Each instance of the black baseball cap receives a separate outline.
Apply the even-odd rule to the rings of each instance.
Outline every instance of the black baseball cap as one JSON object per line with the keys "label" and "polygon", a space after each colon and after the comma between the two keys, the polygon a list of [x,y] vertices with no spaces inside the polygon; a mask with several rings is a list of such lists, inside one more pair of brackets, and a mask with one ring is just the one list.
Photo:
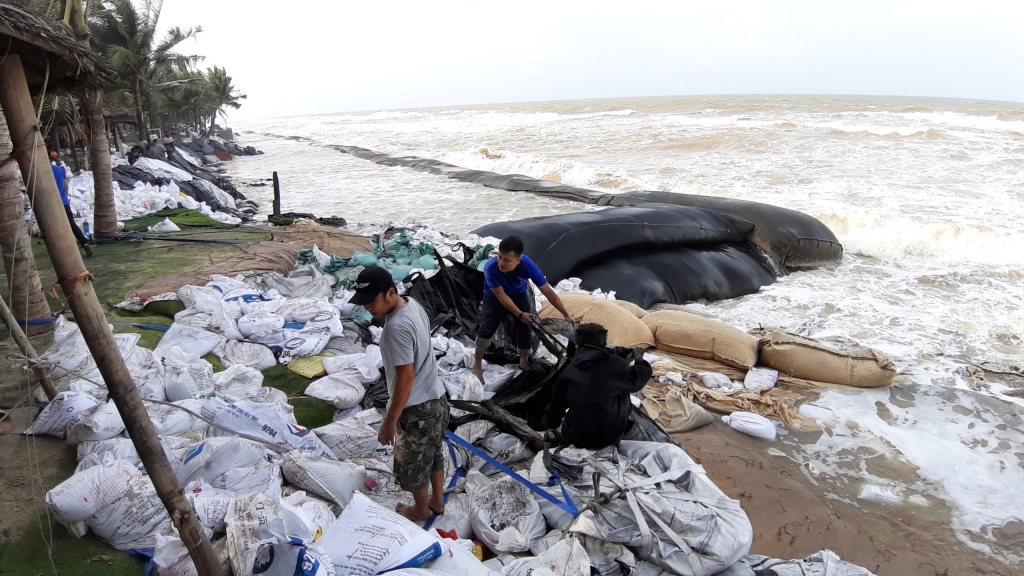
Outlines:
{"label": "black baseball cap", "polygon": [[359,273],[355,283],[355,293],[349,302],[355,305],[365,305],[375,300],[379,294],[385,293],[392,288],[397,288],[390,272],[379,266],[374,266],[366,269]]}

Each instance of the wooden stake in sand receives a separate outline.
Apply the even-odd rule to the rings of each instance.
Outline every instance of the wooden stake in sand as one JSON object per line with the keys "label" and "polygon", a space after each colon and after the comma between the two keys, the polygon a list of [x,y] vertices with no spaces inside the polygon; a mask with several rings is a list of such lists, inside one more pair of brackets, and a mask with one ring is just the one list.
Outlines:
{"label": "wooden stake in sand", "polygon": [[7,119],[16,156],[33,203],[33,208],[60,285],[116,407],[157,492],[201,576],[223,576],[225,572],[183,494],[183,488],[173,473],[134,382],[123,361],[94,290],[91,275],[85,267],[72,234],[56,185],[37,123],[21,58],[18,54],[10,53],[0,60],[0,104]]}
{"label": "wooden stake in sand", "polygon": [[273,216],[280,216],[281,212],[281,208],[280,187],[278,173],[275,171],[272,176],[274,196],[273,197]]}

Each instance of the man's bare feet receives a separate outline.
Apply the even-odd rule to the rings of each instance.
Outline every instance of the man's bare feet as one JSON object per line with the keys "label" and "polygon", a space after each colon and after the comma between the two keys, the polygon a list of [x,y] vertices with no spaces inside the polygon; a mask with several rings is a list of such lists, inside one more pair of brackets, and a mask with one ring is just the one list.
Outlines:
{"label": "man's bare feet", "polygon": [[421,510],[415,506],[411,506],[400,502],[396,507],[396,512],[410,520],[415,521],[424,521],[429,519],[432,515],[430,508],[426,506]]}
{"label": "man's bare feet", "polygon": [[431,496],[428,502],[428,507],[432,513],[439,515],[443,515],[444,513],[445,505],[444,501],[443,494],[436,494]]}

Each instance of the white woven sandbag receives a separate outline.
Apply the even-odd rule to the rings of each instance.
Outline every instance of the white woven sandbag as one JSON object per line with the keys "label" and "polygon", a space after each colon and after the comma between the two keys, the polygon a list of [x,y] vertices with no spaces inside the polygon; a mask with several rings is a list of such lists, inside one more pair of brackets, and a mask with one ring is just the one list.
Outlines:
{"label": "white woven sandbag", "polygon": [[98,408],[86,417],[72,425],[68,429],[67,444],[74,446],[84,441],[93,441],[104,440],[118,436],[125,430],[125,425],[112,399]]}
{"label": "white woven sandbag", "polygon": [[722,421],[735,430],[754,437],[772,440],[775,439],[777,431],[774,424],[768,419],[763,416],[749,412],[736,412],[722,417]]}
{"label": "white woven sandbag", "polygon": [[266,311],[258,311],[240,317],[237,322],[239,330],[246,339],[251,339],[261,337],[283,328],[285,322],[285,318],[272,312]]}
{"label": "white woven sandbag", "polygon": [[305,391],[305,395],[320,399],[333,405],[337,408],[343,410],[358,406],[365,395],[366,389],[359,380],[357,370],[350,369],[345,371],[328,375],[313,381]]}
{"label": "white woven sandbag", "polygon": [[748,390],[755,391],[759,391],[773,388],[777,382],[779,374],[778,371],[772,369],[756,368],[749,369],[744,379],[744,387]]}
{"label": "white woven sandbag", "polygon": [[79,413],[96,407],[101,403],[91,396],[80,392],[69,392],[60,392],[42,411],[30,427],[26,430],[24,434],[49,434],[62,438],[66,436],[67,428]]}
{"label": "white woven sandbag", "polygon": [[325,328],[330,330],[332,337],[340,337],[343,333],[343,326],[337,311],[333,312],[320,312],[311,317],[305,324],[305,328],[321,329]]}

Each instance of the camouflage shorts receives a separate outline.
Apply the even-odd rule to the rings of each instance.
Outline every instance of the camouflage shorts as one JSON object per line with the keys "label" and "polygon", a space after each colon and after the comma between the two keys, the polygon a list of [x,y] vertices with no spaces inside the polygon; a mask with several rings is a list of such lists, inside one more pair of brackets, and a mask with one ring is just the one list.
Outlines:
{"label": "camouflage shorts", "polygon": [[394,470],[398,484],[406,491],[414,492],[428,486],[431,473],[444,470],[443,449],[444,432],[447,427],[450,413],[448,400],[443,397],[405,408],[399,417],[397,439],[394,454]]}

